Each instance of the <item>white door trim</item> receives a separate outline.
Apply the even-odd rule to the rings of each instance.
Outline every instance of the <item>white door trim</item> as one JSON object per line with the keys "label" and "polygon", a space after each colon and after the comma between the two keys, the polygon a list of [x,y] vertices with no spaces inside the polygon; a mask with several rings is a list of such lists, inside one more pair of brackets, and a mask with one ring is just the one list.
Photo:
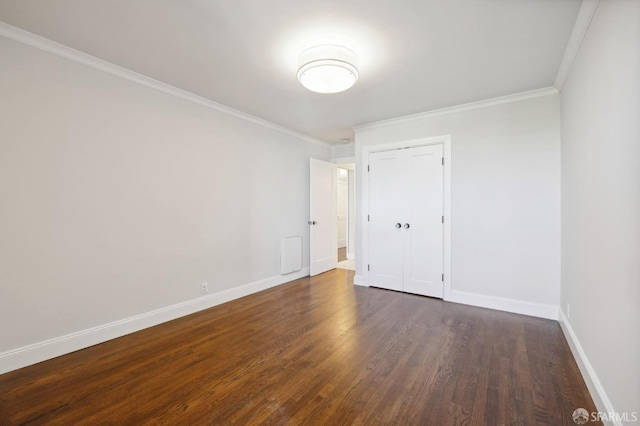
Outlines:
{"label": "white door trim", "polygon": [[389,143],[362,147],[362,153],[363,165],[364,169],[361,174],[362,178],[362,207],[360,211],[360,223],[362,223],[361,241],[363,265],[361,270],[363,281],[357,283],[360,285],[369,286],[369,275],[367,266],[369,262],[369,232],[367,224],[367,219],[369,208],[369,176],[366,169],[369,164],[369,157],[371,153],[414,147],[439,144],[443,145],[444,173],[444,245],[443,261],[444,279],[443,288],[444,300],[450,300],[452,291],[451,262],[451,167],[452,163],[451,156],[451,134],[433,137],[423,138]]}

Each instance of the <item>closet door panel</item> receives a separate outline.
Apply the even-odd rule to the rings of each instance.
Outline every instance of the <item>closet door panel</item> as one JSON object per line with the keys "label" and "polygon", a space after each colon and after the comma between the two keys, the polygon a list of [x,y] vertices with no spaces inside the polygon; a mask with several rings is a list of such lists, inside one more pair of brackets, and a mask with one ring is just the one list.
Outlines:
{"label": "closet door panel", "polygon": [[409,223],[410,227],[405,230],[407,239],[405,247],[403,291],[435,297],[443,297],[442,273],[443,269],[443,180],[442,145],[436,145],[409,149],[405,151],[408,157],[406,167],[408,178],[406,185],[407,189]]}
{"label": "closet door panel", "polygon": [[403,228],[395,227],[398,223],[403,224],[406,217],[406,193],[402,190],[405,179],[405,160],[399,151],[394,151],[370,154],[369,160],[369,245],[369,285],[402,291],[404,256]]}

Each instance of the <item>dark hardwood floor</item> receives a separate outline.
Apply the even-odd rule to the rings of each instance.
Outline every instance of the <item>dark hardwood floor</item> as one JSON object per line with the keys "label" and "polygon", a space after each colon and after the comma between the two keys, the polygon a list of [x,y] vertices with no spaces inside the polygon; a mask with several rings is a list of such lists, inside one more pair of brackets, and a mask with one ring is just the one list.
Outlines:
{"label": "dark hardwood floor", "polygon": [[125,425],[291,424],[371,425],[574,425],[570,414],[578,407],[596,410],[557,322],[455,304],[418,296],[372,288],[353,287],[353,272],[337,269],[313,278],[306,278],[64,356],[0,376],[0,424]]}

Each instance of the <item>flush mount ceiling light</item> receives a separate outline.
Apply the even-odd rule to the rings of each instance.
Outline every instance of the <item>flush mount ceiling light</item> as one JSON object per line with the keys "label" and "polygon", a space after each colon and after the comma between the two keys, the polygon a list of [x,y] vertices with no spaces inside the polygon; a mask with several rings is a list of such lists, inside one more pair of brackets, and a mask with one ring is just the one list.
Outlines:
{"label": "flush mount ceiling light", "polygon": [[306,50],[299,56],[299,66],[297,74],[298,79],[305,88],[318,93],[337,93],[348,89],[353,86],[358,79],[357,61],[357,57],[354,52],[344,47],[336,45],[319,45]]}

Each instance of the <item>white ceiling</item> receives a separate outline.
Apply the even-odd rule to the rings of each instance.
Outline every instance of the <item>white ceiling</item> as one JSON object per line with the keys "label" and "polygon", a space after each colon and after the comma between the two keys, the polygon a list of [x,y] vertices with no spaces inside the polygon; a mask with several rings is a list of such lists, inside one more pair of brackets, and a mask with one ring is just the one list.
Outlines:
{"label": "white ceiling", "polygon": [[[330,143],[353,138],[352,127],[377,121],[545,87],[552,86],[582,0],[186,0],[0,0],[0,20],[65,45],[244,112]],[[297,56],[305,48],[324,43],[341,44],[355,51],[359,57],[360,79],[352,89],[339,94],[327,95],[308,92],[296,80]]]}

